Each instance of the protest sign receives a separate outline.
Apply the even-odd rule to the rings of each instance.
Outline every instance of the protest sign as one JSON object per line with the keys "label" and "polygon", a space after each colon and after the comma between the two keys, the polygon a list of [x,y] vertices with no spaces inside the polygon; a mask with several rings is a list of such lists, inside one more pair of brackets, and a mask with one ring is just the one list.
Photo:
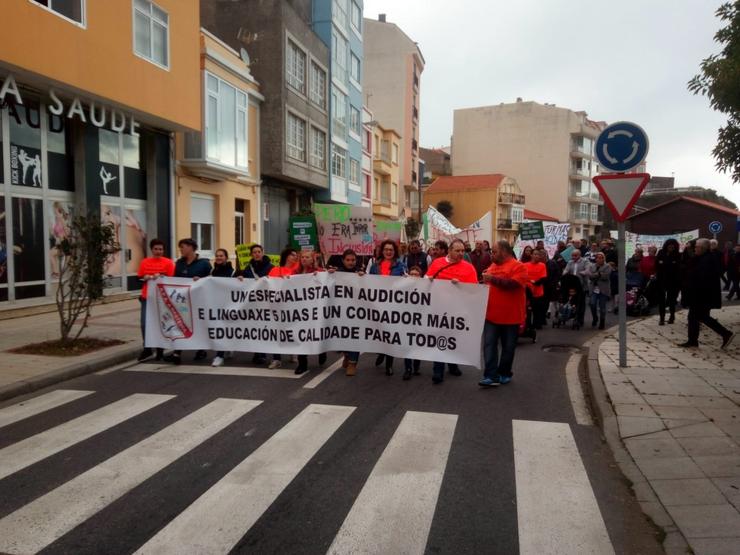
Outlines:
{"label": "protest sign", "polygon": [[353,351],[383,353],[398,357],[480,366],[481,340],[489,289],[486,285],[455,283],[449,281],[322,272],[318,274],[296,275],[286,279],[269,279],[245,280],[164,278],[150,284],[150,300],[147,305],[146,346],[189,350],[202,349],[295,354],[316,354],[329,351]]}
{"label": "protest sign", "polygon": [[[566,223],[550,222],[542,222],[544,230],[544,239],[539,239],[544,242],[545,248],[550,258],[554,256],[557,250],[557,243],[560,241],[566,242],[569,234],[570,224]],[[515,242],[514,249],[518,258],[525,246],[530,246],[535,247],[538,240],[522,240],[519,236]]]}
{"label": "protest sign", "polygon": [[404,221],[375,220],[374,225],[374,234],[373,238],[375,246],[386,240],[391,240],[398,244],[402,241]]}
{"label": "protest sign", "polygon": [[523,241],[544,239],[545,235],[543,223],[542,221],[534,221],[532,222],[523,222],[519,224],[519,236]]}
{"label": "protest sign", "polygon": [[359,255],[373,255],[373,226],[372,209],[368,207],[355,206],[339,204],[314,204],[318,233],[318,237],[321,251],[325,256],[340,255],[347,249],[352,249]]}
{"label": "protest sign", "polygon": [[458,228],[451,223],[448,219],[433,207],[429,206],[427,211],[423,217],[423,226],[421,239],[426,243],[427,247],[431,247],[437,240],[443,240],[449,243],[453,239],[458,238],[470,245],[473,246],[476,241],[481,241],[486,240],[491,242],[493,238],[492,231],[492,215],[490,211],[483,215],[480,219],[464,228]]}
{"label": "protest sign", "polygon": [[[628,258],[632,256],[638,246],[644,249],[646,255],[648,246],[655,246],[659,251],[667,239],[673,239],[677,240],[681,250],[687,242],[699,238],[700,234],[698,229],[695,230],[671,234],[661,235],[656,235],[638,234],[627,231],[626,236],[625,251]],[[610,235],[612,239],[616,240],[618,235],[618,231],[610,231]]]}
{"label": "protest sign", "polygon": [[290,246],[298,252],[305,251],[312,251],[317,250],[318,244],[316,218],[312,215],[306,216],[292,216],[289,220]]}
{"label": "protest sign", "polygon": [[[250,243],[248,244],[242,244],[236,245],[235,249],[237,257],[238,269],[243,270],[248,266],[251,260],[251,248],[255,243]],[[264,254],[274,266],[279,266],[280,262],[280,254]]]}

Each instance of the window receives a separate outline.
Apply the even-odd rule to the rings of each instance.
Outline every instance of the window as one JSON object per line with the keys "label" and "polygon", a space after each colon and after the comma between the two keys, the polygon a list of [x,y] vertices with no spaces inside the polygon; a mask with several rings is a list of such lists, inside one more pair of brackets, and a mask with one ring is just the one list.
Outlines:
{"label": "window", "polygon": [[346,4],[347,0],[333,0],[332,5],[332,17],[341,28],[346,28],[347,20],[347,6]]}
{"label": "window", "polygon": [[335,32],[332,35],[332,71],[334,75],[339,81],[344,82],[347,80],[347,69],[348,45],[346,40]]}
{"label": "window", "polygon": [[360,60],[354,53],[350,53],[350,76],[358,85],[361,81]]}
{"label": "window", "polygon": [[392,162],[398,164],[399,160],[399,148],[398,144],[394,143],[393,146],[393,155]]}
{"label": "window", "polygon": [[286,78],[289,85],[300,93],[305,93],[305,81],[306,55],[293,41],[288,40],[286,67]]}
{"label": "window", "polygon": [[380,200],[379,199],[380,189],[379,182],[379,178],[374,178],[373,199],[376,201]]}
{"label": "window", "polygon": [[345,137],[347,130],[347,97],[339,91],[334,90],[332,93],[332,121],[334,134],[342,138]]}
{"label": "window", "polygon": [[203,255],[212,255],[215,247],[214,243],[215,229],[215,200],[213,196],[193,193],[191,196],[191,236],[199,244],[199,249]]}
{"label": "window", "polygon": [[305,162],[305,147],[306,125],[305,121],[299,118],[292,113],[288,113],[287,124],[287,152],[288,156],[297,160]]}
{"label": "window", "polygon": [[356,108],[350,105],[350,130],[357,135],[360,136],[361,132],[361,116],[360,111]]}
{"label": "window", "polygon": [[372,132],[365,130],[363,134],[363,139],[362,146],[365,151],[372,155]]}
{"label": "window", "polygon": [[580,203],[579,208],[579,219],[582,219],[587,220],[589,216],[589,205],[585,203]]}
{"label": "window", "polygon": [[399,199],[398,196],[398,186],[395,182],[392,185],[392,195],[391,199],[392,203],[397,204]]}
{"label": "window", "polygon": [[350,6],[351,12],[351,24],[354,30],[361,34],[362,26],[362,10],[356,2],[352,1]]}
{"label": "window", "polygon": [[380,194],[381,198],[380,203],[386,205],[391,205],[391,184],[389,180],[383,178],[381,185],[381,192]]}
{"label": "window", "polygon": [[368,199],[370,199],[372,194],[371,187],[371,178],[369,174],[365,174],[363,175],[364,179],[364,187],[363,196]]}
{"label": "window", "polygon": [[386,162],[390,164],[390,141],[386,140],[382,140],[381,145],[380,154],[381,152],[381,159]]}
{"label": "window", "polygon": [[228,83],[206,71],[206,128],[205,132],[206,146],[206,158],[228,166],[233,166],[247,169],[248,165],[247,134],[247,97],[246,93],[237,89]]}
{"label": "window", "polygon": [[311,166],[324,170],[325,166],[326,134],[322,131],[312,126],[311,129],[311,145],[309,162]]}
{"label": "window", "polygon": [[310,100],[320,107],[325,109],[326,103],[326,72],[316,64],[312,62],[311,69]]}
{"label": "window", "polygon": [[33,2],[42,6],[48,10],[83,26],[85,25],[85,0],[30,0]]}
{"label": "window", "polygon": [[235,199],[235,245],[245,244],[245,201],[241,199]]}
{"label": "window", "polygon": [[344,149],[339,147],[336,145],[332,145],[332,175],[343,178],[346,177],[346,161],[347,153]]}
{"label": "window", "polygon": [[169,68],[168,43],[169,34],[168,23],[168,13],[149,0],[134,0],[134,49],[136,54],[165,68]]}
{"label": "window", "polygon": [[599,220],[598,219],[598,205],[591,205],[590,210],[590,220],[594,222]]}
{"label": "window", "polygon": [[524,217],[524,209],[520,207],[512,207],[511,212],[512,218],[512,222],[515,223],[520,223],[523,221]]}
{"label": "window", "polygon": [[354,159],[350,159],[350,168],[349,181],[354,184],[359,184],[359,161]]}

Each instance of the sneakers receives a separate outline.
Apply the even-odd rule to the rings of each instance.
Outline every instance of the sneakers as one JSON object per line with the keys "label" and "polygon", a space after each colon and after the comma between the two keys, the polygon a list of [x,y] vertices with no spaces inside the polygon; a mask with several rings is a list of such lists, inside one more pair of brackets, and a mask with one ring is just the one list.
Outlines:
{"label": "sneakers", "polygon": [[660,326],[664,326],[665,324],[665,320],[660,318],[658,326],[659,325]]}
{"label": "sneakers", "polygon": [[512,377],[510,376],[499,376],[498,378],[498,382],[500,385],[504,385],[509,383],[512,381]]}
{"label": "sneakers", "polygon": [[412,375],[412,371],[410,368],[406,368],[402,376],[402,379],[406,381],[406,380],[410,380]]}
{"label": "sneakers", "polygon": [[252,363],[255,364],[263,364],[267,361],[265,355],[259,354],[255,354],[252,358]]}
{"label": "sneakers", "polygon": [[723,338],[723,342],[721,346],[721,349],[726,349],[727,346],[731,343],[734,338],[736,334],[732,331]]}
{"label": "sneakers", "polygon": [[478,382],[479,386],[484,387],[489,387],[498,386],[499,384],[498,382],[491,378],[484,378]]}
{"label": "sneakers", "polygon": [[451,375],[456,376],[462,376],[462,372],[461,371],[457,366],[458,365],[449,365],[448,369],[448,373]]}
{"label": "sneakers", "polygon": [[207,352],[204,350],[198,350],[195,355],[194,360],[198,361],[206,358],[207,356]]}
{"label": "sneakers", "polygon": [[280,368],[282,364],[280,360],[273,360],[269,363],[268,368],[269,369],[275,369]]}
{"label": "sneakers", "polygon": [[686,341],[686,342],[677,345],[680,347],[685,348],[695,348],[699,346],[697,342]]}
{"label": "sneakers", "polygon": [[300,362],[297,368],[296,368],[294,372],[296,375],[300,375],[308,371],[308,369],[307,365],[301,365]]}
{"label": "sneakers", "polygon": [[172,353],[168,355],[163,357],[163,361],[172,363],[176,365],[180,365],[181,363],[181,355],[178,353]]}
{"label": "sneakers", "polygon": [[152,356],[154,354],[153,353],[152,349],[147,347],[148,348],[144,348],[140,354],[137,359],[139,361],[143,361]]}
{"label": "sneakers", "polygon": [[212,366],[215,367],[220,367],[224,365],[225,360],[224,358],[220,356],[216,356],[213,360],[212,362]]}

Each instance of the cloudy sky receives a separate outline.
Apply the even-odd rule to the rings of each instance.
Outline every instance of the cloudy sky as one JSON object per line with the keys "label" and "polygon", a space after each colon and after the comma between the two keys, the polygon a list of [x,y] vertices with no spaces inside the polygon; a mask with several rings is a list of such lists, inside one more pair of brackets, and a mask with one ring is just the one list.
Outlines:
{"label": "cloudy sky", "polygon": [[733,186],[728,175],[716,172],[711,154],[718,128],[726,122],[723,115],[710,110],[707,98],[692,95],[686,88],[687,81],[698,72],[701,60],[719,49],[712,39],[720,25],[714,14],[722,0],[538,0],[365,0],[365,17],[376,18],[379,13],[387,13],[387,20],[400,26],[420,46],[427,64],[421,79],[421,145],[428,147],[449,145],[454,109],[516,101],[517,97],[588,112],[590,119],[607,121],[628,120],[642,125],[651,140],[647,171],[654,175],[675,176],[677,186],[699,185],[712,188],[740,205],[740,184]]}

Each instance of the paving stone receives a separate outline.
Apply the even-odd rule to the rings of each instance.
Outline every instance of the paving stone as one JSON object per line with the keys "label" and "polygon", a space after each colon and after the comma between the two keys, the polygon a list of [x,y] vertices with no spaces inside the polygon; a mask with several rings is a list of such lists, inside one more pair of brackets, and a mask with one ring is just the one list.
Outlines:
{"label": "paving stone", "polygon": [[704,421],[708,419],[699,409],[694,407],[674,406],[655,405],[651,404],[651,405],[655,412],[665,419],[674,419],[691,420]]}
{"label": "paving stone", "polygon": [[675,505],[719,505],[727,502],[726,498],[710,479],[706,478],[699,478],[695,479],[653,480],[649,483],[664,506]]}
{"label": "paving stone", "polygon": [[690,456],[732,455],[737,456],[740,463],[740,448],[736,443],[726,436],[721,437],[684,437],[677,440]]}
{"label": "paving stone", "polygon": [[709,456],[696,456],[692,457],[694,461],[706,475],[712,478],[725,477],[736,477],[740,476],[740,458],[736,455],[711,455]]}
{"label": "paving stone", "polygon": [[714,484],[730,503],[734,505],[736,509],[740,510],[740,476],[736,477],[722,478],[713,478],[712,480]]}
{"label": "paving stone", "polygon": [[740,552],[740,538],[689,538],[689,544],[694,555],[738,555]]}
{"label": "paving stone", "polygon": [[662,528],[673,526],[674,524],[673,520],[661,503],[658,501],[650,502],[646,501],[644,502],[639,502],[642,511],[658,526]]}
{"label": "paving stone", "polygon": [[716,438],[727,437],[725,433],[713,422],[700,422],[678,427],[669,427],[670,432],[673,437],[680,438]]}
{"label": "paving stone", "polygon": [[664,406],[687,407],[691,406],[689,398],[676,395],[647,395],[643,398],[652,406]]}
{"label": "paving stone", "polygon": [[642,439],[639,435],[637,438],[627,439],[624,442],[633,458],[638,459],[648,458],[683,457],[687,455],[687,453],[679,442],[673,438],[663,439]]}
{"label": "paving stone", "polygon": [[652,487],[648,481],[644,480],[638,482],[633,482],[632,487],[635,497],[639,502],[657,502],[658,499]]}
{"label": "paving stone", "polygon": [[645,403],[639,404],[615,404],[614,407],[615,413],[619,416],[644,416],[657,418],[658,416],[649,405]]}
{"label": "paving stone", "polygon": [[629,416],[618,416],[617,419],[621,438],[627,438],[659,431],[666,429],[663,423],[659,418]]}
{"label": "paving stone", "polygon": [[720,428],[724,433],[733,438],[736,442],[740,442],[740,421],[736,422],[732,421],[719,420],[715,422],[716,426]]}
{"label": "paving stone", "polygon": [[740,538],[740,513],[731,505],[727,503],[715,505],[697,505],[667,506],[666,509],[679,528],[690,541],[694,538],[718,538],[735,537]]}
{"label": "paving stone", "polygon": [[695,478],[704,478],[705,476],[699,466],[689,457],[678,457],[676,458],[649,458],[639,459],[635,461],[638,466],[648,480]]}

